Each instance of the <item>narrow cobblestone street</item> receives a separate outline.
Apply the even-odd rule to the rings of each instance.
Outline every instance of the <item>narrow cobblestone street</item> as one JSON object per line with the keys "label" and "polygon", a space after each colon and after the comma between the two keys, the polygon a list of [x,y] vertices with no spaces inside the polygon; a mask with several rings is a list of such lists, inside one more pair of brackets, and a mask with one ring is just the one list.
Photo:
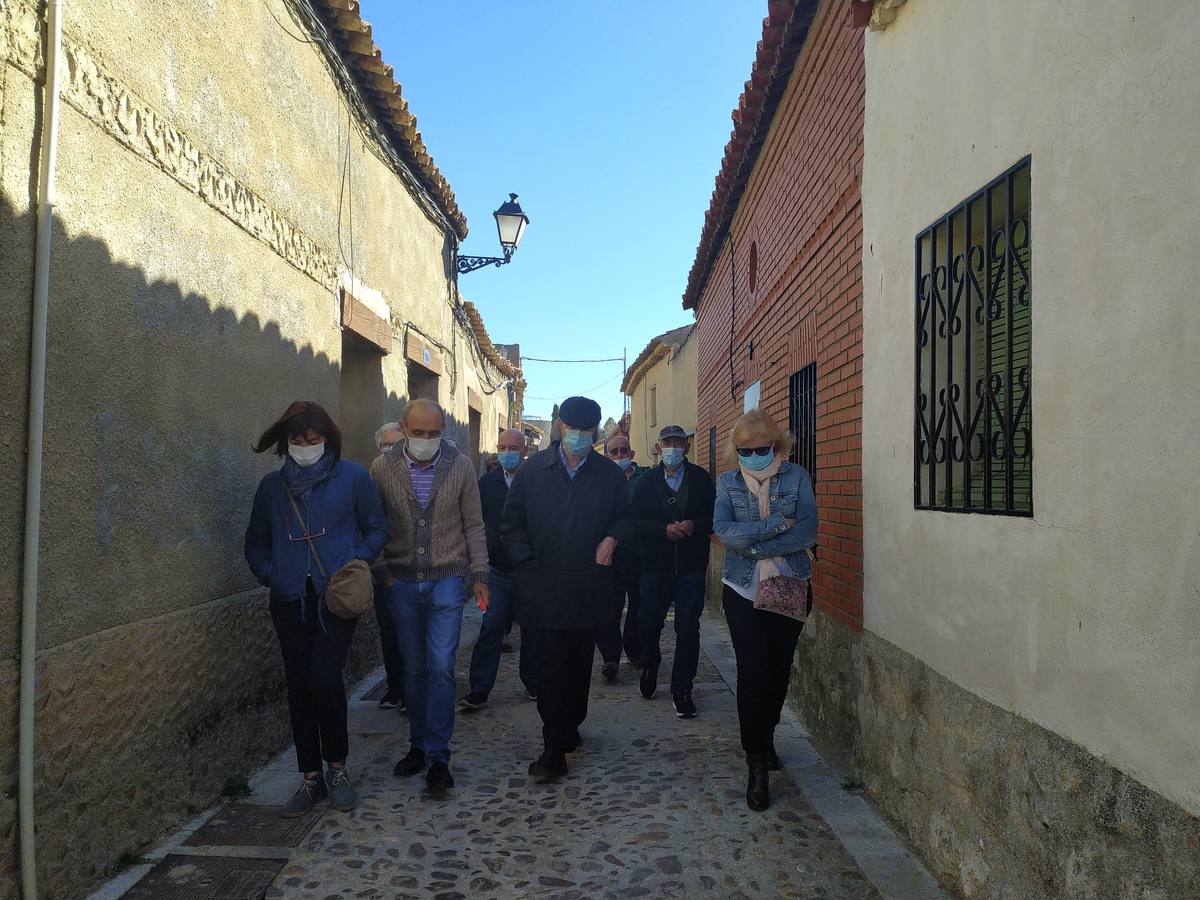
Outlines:
{"label": "narrow cobblestone street", "polygon": [[[234,877],[227,867],[235,859],[257,861],[237,874],[247,882],[274,876],[267,898],[431,898],[502,897],[606,898],[718,896],[732,898],[783,897],[822,898],[933,897],[942,895],[899,844],[882,849],[882,895],[819,813],[806,800],[792,775],[800,765],[795,740],[780,735],[785,771],[772,776],[773,807],[765,814],[750,814],[744,805],[744,763],[738,740],[735,700],[729,684],[731,655],[723,627],[707,621],[695,696],[701,713],[692,721],[675,718],[665,684],[674,640],[667,626],[659,694],[650,702],[639,696],[635,670],[623,665],[619,683],[609,686],[596,675],[582,749],[570,757],[571,774],[558,784],[538,784],[526,775],[526,767],[540,750],[538,715],[516,678],[517,653],[504,654],[498,683],[485,710],[458,716],[452,765],[457,787],[440,803],[425,795],[423,778],[396,779],[391,768],[407,746],[407,719],[375,705],[381,688],[374,677],[363,684],[351,704],[352,766],[360,793],[358,808],[346,814],[323,807],[296,847],[213,846],[198,822],[148,856],[148,863],[98,896],[133,898],[219,896],[186,891]],[[289,749],[253,778],[249,805],[277,805],[295,789],[294,760]],[[470,610],[459,655],[459,683],[463,685],[479,616]],[[841,810],[847,801],[865,806],[859,798],[842,790],[831,808]],[[246,844],[243,836],[220,843]],[[130,880],[145,875],[126,895]],[[879,861],[879,836],[871,847]]]}

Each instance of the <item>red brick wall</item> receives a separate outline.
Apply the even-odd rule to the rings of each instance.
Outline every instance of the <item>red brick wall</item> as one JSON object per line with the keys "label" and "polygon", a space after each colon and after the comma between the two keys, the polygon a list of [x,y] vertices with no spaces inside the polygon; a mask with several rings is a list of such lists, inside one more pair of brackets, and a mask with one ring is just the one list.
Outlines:
{"label": "red brick wall", "polygon": [[[860,631],[862,626],[862,494],[861,483],[862,357],[861,212],[860,195],[864,98],[863,31],[851,27],[851,3],[825,0],[818,13],[731,227],[697,305],[699,348],[699,391],[696,460],[707,463],[709,427],[716,425],[718,469],[730,468],[723,458],[734,420],[742,413],[744,386],[762,379],[761,407],[787,427],[789,375],[815,360],[817,368],[817,496],[820,518],[819,540],[821,561],[814,573],[815,607]],[[733,342],[732,395],[730,367],[731,289],[731,242],[735,258],[737,303]],[[749,290],[751,243],[757,243],[757,290]],[[753,360],[746,348],[753,340]]]}

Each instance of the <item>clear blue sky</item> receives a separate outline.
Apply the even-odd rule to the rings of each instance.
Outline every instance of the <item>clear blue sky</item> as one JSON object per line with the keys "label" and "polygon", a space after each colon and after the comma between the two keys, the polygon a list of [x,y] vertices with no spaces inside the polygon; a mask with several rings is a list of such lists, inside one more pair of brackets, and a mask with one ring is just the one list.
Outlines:
{"label": "clear blue sky", "polygon": [[[513,191],[532,221],[512,264],[461,276],[462,295],[479,305],[493,341],[520,344],[524,355],[555,358],[636,357],[652,336],[693,320],[680,303],[731,124],[730,114],[749,75],[767,6],[765,0],[608,0],[598,3],[539,0],[362,0],[362,13],[401,85],[431,155],[451,184],[472,230],[459,252],[468,255],[496,255],[499,249],[492,211]],[[548,417],[554,400],[585,391],[600,402],[605,416],[620,417],[620,364],[554,365],[526,361],[527,416]]]}

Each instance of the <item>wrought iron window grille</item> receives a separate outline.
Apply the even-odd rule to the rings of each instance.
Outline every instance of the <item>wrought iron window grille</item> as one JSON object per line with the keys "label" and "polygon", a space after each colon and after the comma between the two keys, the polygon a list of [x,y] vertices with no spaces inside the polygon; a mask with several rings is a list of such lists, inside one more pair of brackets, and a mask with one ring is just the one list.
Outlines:
{"label": "wrought iron window grille", "polygon": [[1030,158],[1026,157],[917,235],[915,242],[915,371],[914,506],[919,509],[1025,516],[1033,515],[1031,391],[1031,287]]}
{"label": "wrought iron window grille", "polygon": [[791,462],[801,465],[808,473],[814,484],[817,476],[816,467],[816,364],[812,363],[790,376],[789,383],[789,429],[794,439],[794,443],[789,458]]}

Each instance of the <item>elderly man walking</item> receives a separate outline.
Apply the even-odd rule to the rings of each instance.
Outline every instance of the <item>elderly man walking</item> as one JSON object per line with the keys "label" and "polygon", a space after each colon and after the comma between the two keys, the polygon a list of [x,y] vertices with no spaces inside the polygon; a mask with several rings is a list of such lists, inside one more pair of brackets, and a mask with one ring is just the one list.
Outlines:
{"label": "elderly man walking", "polygon": [[487,549],[478,488],[470,461],[443,439],[445,416],[441,406],[429,400],[414,400],[404,409],[404,439],[371,465],[371,474],[383,500],[389,523],[389,539],[373,568],[384,583],[387,607],[399,629],[404,663],[404,684],[410,724],[410,751],[395,765],[396,776],[413,776],[428,765],[427,784],[435,796],[454,786],[448,766],[454,721],[454,663],[461,635],[462,619],[469,584],[479,607],[486,612],[489,594]]}
{"label": "elderly man walking", "polygon": [[538,710],[543,723],[543,754],[529,766],[529,774],[544,781],[567,774],[566,753],[576,750],[581,740],[578,728],[586,718],[597,629],[610,624],[617,614],[620,595],[617,575],[612,565],[615,549],[632,531],[631,508],[624,474],[615,463],[593,451],[601,414],[599,405],[586,397],[570,397],[560,406],[561,436],[549,448],[534,455],[516,472],[502,517],[501,540],[514,569],[518,622],[536,635],[539,667]]}
{"label": "elderly man walking", "polygon": [[[622,628],[620,609],[615,619],[597,632],[597,645],[603,661],[601,672],[607,683],[615,683],[619,676],[619,664],[622,648],[633,668],[640,668],[642,664],[639,617],[640,611],[640,560],[635,540],[618,548],[614,564],[618,574],[623,602],[627,602]],[[624,472],[631,501],[637,484],[648,470],[638,465],[634,460],[635,454],[626,435],[619,432],[605,442],[605,454]]]}
{"label": "elderly man walking", "polygon": [[674,605],[676,644],[670,684],[675,714],[681,718],[691,718],[697,714],[692,692],[700,654],[699,635],[715,503],[715,488],[708,471],[686,460],[691,443],[685,430],[677,424],[662,428],[657,446],[662,462],[643,477],[634,490],[633,502],[637,518],[638,546],[642,563],[640,629],[644,663],[640,680],[641,695],[650,700],[655,694],[661,657],[660,636],[669,608]]}
{"label": "elderly man walking", "polygon": [[[465,711],[479,710],[486,705],[497,678],[503,641],[508,618],[512,611],[512,569],[500,540],[501,519],[509,490],[526,455],[526,439],[521,431],[511,428],[500,435],[497,447],[498,467],[479,478],[479,487],[490,563],[489,584],[489,602],[472,655],[469,678],[469,691],[460,701],[460,707]],[[536,697],[536,677],[530,670],[533,657],[530,635],[523,635],[521,646],[520,676],[529,694]]]}

